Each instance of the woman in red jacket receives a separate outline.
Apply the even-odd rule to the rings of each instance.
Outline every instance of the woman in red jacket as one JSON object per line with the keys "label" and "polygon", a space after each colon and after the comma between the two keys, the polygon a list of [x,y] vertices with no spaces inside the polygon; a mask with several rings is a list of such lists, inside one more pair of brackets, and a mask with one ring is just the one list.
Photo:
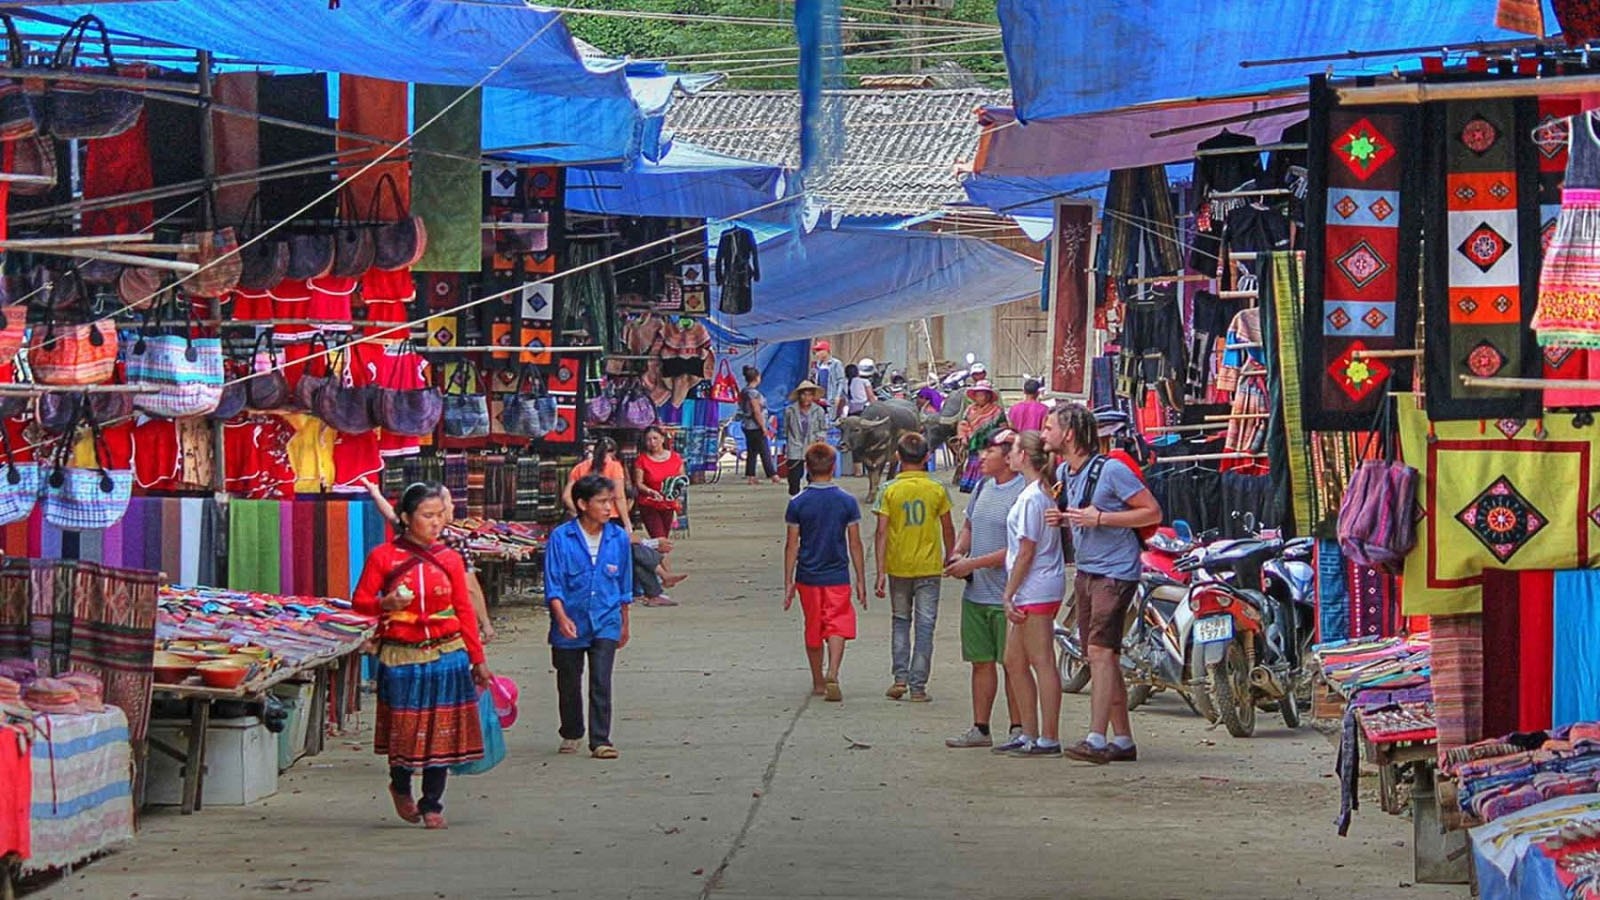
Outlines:
{"label": "woman in red jacket", "polygon": [[[375,751],[389,756],[391,782],[390,791],[397,813],[407,822],[423,821],[429,829],[446,828],[441,802],[450,766],[481,758],[485,749],[479,723],[476,687],[489,685],[490,677],[460,555],[438,541],[447,518],[441,485],[417,483],[407,487],[396,510],[404,532],[391,543],[378,546],[370,553],[352,601],[356,611],[379,617],[378,705],[375,728]],[[422,800],[414,801],[411,794],[412,774],[422,771]]]}

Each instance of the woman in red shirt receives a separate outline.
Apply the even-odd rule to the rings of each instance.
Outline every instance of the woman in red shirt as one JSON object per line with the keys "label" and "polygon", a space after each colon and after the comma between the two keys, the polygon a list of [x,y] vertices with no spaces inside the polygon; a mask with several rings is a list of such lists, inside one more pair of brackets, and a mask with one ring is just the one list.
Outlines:
{"label": "woman in red shirt", "polygon": [[652,426],[644,432],[644,452],[636,460],[635,481],[640,517],[649,536],[653,538],[669,538],[675,518],[682,508],[678,498],[687,485],[684,462],[680,455],[670,449],[665,431],[658,426]]}
{"label": "woman in red shirt", "polygon": [[[390,791],[397,813],[407,822],[423,821],[429,829],[445,828],[442,802],[449,766],[483,758],[484,744],[479,722],[476,686],[488,687],[490,679],[461,556],[438,541],[447,519],[441,485],[414,483],[404,491],[396,512],[404,530],[393,542],[376,547],[369,556],[351,602],[356,611],[380,617],[374,750],[389,757]],[[422,771],[422,800],[411,797],[412,773]]]}

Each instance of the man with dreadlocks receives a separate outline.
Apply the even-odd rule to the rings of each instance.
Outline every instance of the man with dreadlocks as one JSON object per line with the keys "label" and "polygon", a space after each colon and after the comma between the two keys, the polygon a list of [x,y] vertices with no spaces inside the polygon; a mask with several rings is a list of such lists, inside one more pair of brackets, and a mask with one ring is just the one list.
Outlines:
{"label": "man with dreadlocks", "polygon": [[[1058,405],[1042,426],[1045,444],[1064,459],[1057,472],[1057,508],[1047,512],[1047,524],[1070,527],[1077,571],[1072,588],[1081,645],[1087,649],[1091,673],[1091,728],[1085,740],[1062,749],[1068,757],[1096,764],[1136,761],[1137,755],[1129,720],[1126,685],[1121,672],[1120,658],[1124,619],[1141,576],[1141,543],[1136,529],[1161,522],[1162,514],[1158,503],[1136,473],[1123,462],[1105,455],[1095,414],[1081,403]],[[1115,736],[1108,744],[1107,727],[1114,729]]]}

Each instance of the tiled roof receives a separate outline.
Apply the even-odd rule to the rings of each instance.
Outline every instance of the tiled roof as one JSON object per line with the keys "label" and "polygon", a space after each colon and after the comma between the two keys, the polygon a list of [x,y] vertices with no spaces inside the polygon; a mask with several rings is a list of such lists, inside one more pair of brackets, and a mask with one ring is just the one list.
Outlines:
{"label": "tiled roof", "polygon": [[[930,211],[967,199],[954,171],[957,163],[970,163],[976,150],[980,127],[972,111],[979,106],[1009,106],[1010,92],[983,89],[902,90],[857,89],[828,92],[828,98],[843,105],[844,141],[842,152],[810,186],[826,203],[849,215],[912,215]],[[724,154],[799,168],[799,95],[791,91],[712,90],[675,100],[667,116],[667,127],[684,140]]]}

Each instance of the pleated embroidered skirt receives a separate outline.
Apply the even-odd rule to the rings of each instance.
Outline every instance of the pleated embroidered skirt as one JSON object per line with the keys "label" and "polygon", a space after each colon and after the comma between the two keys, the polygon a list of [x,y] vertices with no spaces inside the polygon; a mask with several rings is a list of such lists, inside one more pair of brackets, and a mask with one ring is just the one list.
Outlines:
{"label": "pleated embroidered skirt", "polygon": [[470,662],[465,651],[455,649],[430,662],[400,665],[379,665],[377,673],[378,701],[374,741],[375,752],[387,755],[390,765],[415,769],[449,766],[483,758],[484,744],[479,721],[476,688],[472,678]]}

